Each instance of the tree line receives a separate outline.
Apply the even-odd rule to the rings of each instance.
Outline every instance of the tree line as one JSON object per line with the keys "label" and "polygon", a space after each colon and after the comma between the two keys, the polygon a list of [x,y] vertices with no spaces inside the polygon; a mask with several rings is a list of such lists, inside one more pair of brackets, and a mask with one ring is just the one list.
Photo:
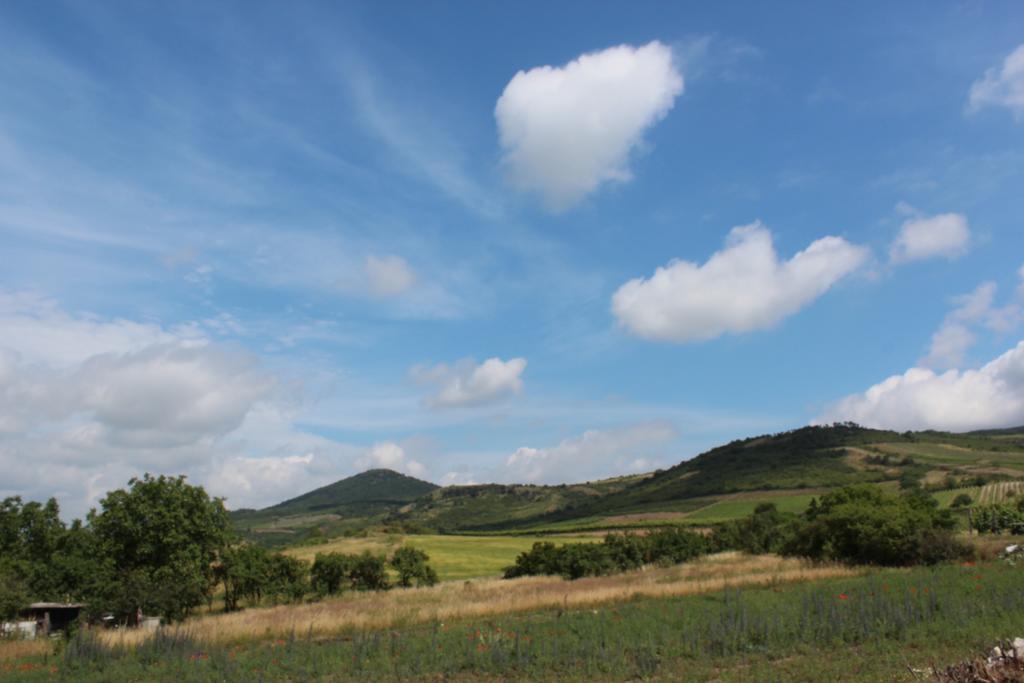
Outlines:
{"label": "tree line", "polygon": [[395,572],[399,586],[428,585],[438,581],[425,553],[409,546],[398,549],[390,559],[380,555],[317,554],[313,564],[237,541],[222,499],[210,497],[202,487],[188,484],[184,477],[146,476],[130,479],[127,488],[109,492],[87,516],[68,525],[61,520],[57,500],[24,502],[17,496],[0,501],[0,619],[11,619],[31,601],[84,602],[87,619],[110,615],[131,619],[138,611],[173,621],[182,620],[201,605],[212,606],[217,586],[223,586],[225,609],[238,609],[242,603],[300,601],[310,594],[320,597],[348,590],[384,590],[391,587],[389,570]]}
{"label": "tree line", "polygon": [[[662,529],[646,534],[608,534],[602,542],[558,546],[542,541],[517,557],[515,564],[506,569],[505,578],[540,574],[559,575],[571,579],[630,570],[646,564],[674,565],[709,553],[735,549],[754,554],[770,553],[826,561],[887,566],[927,565],[970,557],[972,550],[955,537],[956,521],[951,511],[939,509],[937,501],[919,488],[893,495],[870,483],[842,487],[813,500],[804,514],[780,513],[773,503],[760,504],[750,516],[715,526],[707,536],[675,528]],[[975,525],[1013,530],[1015,521],[1024,519],[1024,513],[1005,506],[975,517]]]}

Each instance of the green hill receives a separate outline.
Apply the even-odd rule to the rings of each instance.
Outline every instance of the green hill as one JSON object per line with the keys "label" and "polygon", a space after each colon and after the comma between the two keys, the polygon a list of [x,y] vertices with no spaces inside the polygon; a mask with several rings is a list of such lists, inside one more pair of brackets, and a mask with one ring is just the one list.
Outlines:
{"label": "green hill", "polygon": [[236,527],[249,537],[277,538],[280,542],[289,542],[317,527],[328,527],[336,530],[362,526],[381,519],[412,501],[439,488],[437,485],[386,469],[373,469],[338,481],[262,510],[239,510],[231,513]]}
{"label": "green hill", "polygon": [[737,515],[763,501],[783,505],[805,505],[813,495],[829,488],[860,482],[918,484],[934,490],[974,485],[995,480],[1024,478],[1024,449],[1020,430],[1002,430],[997,434],[956,434],[932,431],[902,433],[865,428],[852,424],[806,427],[792,431],[737,440],[639,480],[597,499],[570,501],[560,509],[530,518],[513,519],[495,524],[479,523],[476,530],[540,529],[572,529],[572,520],[586,521],[588,527],[602,527],[601,521],[629,516],[643,522],[643,515],[678,512],[678,521],[707,522],[720,520],[719,511]]}
{"label": "green hill", "polygon": [[761,502],[773,502],[781,509],[799,512],[815,496],[831,488],[853,483],[873,482],[892,487],[918,485],[934,492],[982,486],[990,482],[1024,479],[1024,428],[957,434],[933,431],[904,432],[870,429],[849,423],[813,427],[737,440],[658,472],[580,484],[548,486],[491,484],[441,487],[387,470],[371,470],[260,511],[234,512],[235,523],[244,534],[270,544],[295,543],[312,533],[330,535],[383,526],[451,532],[549,532],[675,524],[707,524],[748,514]]}
{"label": "green hill", "polygon": [[439,488],[403,507],[391,519],[441,531],[452,531],[477,527],[510,525],[602,499],[650,475],[639,475],[578,484],[553,486],[484,484]]}

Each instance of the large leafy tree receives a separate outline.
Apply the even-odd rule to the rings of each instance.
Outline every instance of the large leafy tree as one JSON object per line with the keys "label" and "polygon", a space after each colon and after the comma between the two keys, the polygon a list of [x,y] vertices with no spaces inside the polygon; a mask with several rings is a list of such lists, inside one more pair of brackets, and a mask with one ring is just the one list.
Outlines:
{"label": "large leafy tree", "polygon": [[140,607],[146,613],[159,614],[173,620],[184,618],[193,609],[209,599],[216,582],[215,563],[228,544],[230,533],[229,517],[221,499],[210,497],[202,487],[188,484],[184,477],[146,476],[130,480],[128,488],[113,491],[100,501],[100,509],[89,513],[89,524],[95,535],[98,550],[107,563],[104,584],[96,588],[96,601],[115,611],[129,613]]}
{"label": "large leafy tree", "polygon": [[45,503],[33,502],[23,503],[17,496],[0,501],[0,573],[3,577],[4,588],[12,588],[4,594],[10,595],[9,604],[34,600],[60,601],[82,599],[88,593],[87,583],[94,576],[97,554],[93,546],[91,532],[77,521],[69,528],[61,521],[57,501],[52,498]]}

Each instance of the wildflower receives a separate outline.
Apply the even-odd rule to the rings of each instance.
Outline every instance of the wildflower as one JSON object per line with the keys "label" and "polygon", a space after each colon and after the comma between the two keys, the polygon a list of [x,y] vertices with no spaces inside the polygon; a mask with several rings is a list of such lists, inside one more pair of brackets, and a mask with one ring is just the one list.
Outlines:
{"label": "wildflower", "polygon": [[838,596],[839,600],[844,600],[844,601],[849,599],[849,596],[845,593],[840,593]]}

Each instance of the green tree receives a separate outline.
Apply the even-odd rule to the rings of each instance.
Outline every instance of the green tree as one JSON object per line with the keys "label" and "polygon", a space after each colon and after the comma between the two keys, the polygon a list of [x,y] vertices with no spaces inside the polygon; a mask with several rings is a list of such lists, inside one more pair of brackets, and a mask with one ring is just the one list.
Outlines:
{"label": "green tree", "polygon": [[265,593],[275,601],[301,602],[308,590],[309,586],[309,564],[304,561],[278,553],[268,555],[267,568],[267,578],[265,586]]}
{"label": "green tree", "polygon": [[100,502],[100,510],[90,512],[88,519],[96,537],[97,549],[107,561],[106,580],[97,589],[96,600],[115,612],[132,612],[137,608],[175,620],[183,619],[193,609],[209,599],[216,584],[215,563],[228,544],[230,523],[221,499],[211,498],[202,487],[187,484],[184,477],[146,476],[130,479],[128,488],[111,491]]}
{"label": "green tree", "polygon": [[398,573],[398,585],[405,587],[412,586],[414,582],[419,586],[431,586],[437,583],[438,579],[436,571],[428,563],[430,558],[424,551],[417,549],[412,546],[407,545],[396,550],[389,563]]}
{"label": "green tree", "polygon": [[17,616],[20,610],[30,602],[30,598],[27,587],[21,574],[11,563],[0,560],[0,621],[12,620]]}
{"label": "green tree", "polygon": [[317,553],[311,571],[311,585],[314,591],[322,597],[328,595],[334,595],[344,590],[350,582],[350,574],[353,564],[353,556],[340,553]]}
{"label": "green tree", "polygon": [[353,589],[358,590],[386,590],[390,588],[386,568],[386,562],[383,556],[374,555],[365,550],[361,555],[355,556],[352,561],[349,575]]}
{"label": "green tree", "polygon": [[269,581],[270,562],[268,550],[252,544],[245,544],[228,548],[221,553],[220,563],[216,566],[215,575],[224,587],[225,610],[230,611],[238,609],[241,600],[246,599],[252,604],[259,604]]}

